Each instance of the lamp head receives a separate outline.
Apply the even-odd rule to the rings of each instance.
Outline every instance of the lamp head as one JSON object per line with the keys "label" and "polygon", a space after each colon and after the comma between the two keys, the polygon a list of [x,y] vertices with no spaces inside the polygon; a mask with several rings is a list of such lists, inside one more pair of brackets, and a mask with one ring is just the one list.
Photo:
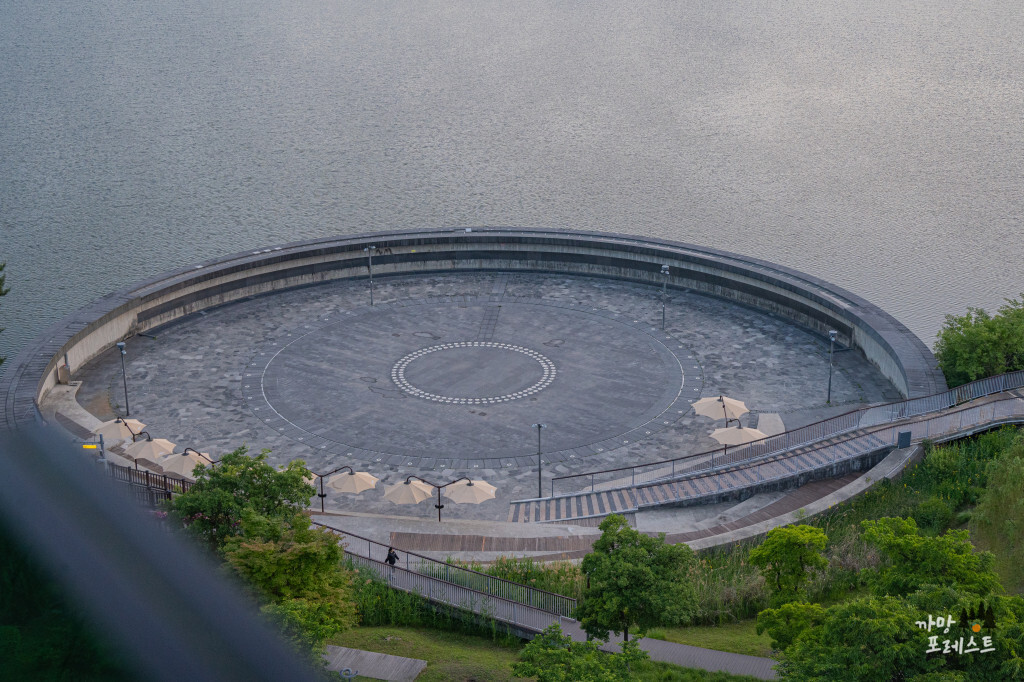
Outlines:
{"label": "lamp head", "polygon": [[118,342],[117,341],[116,346],[122,354],[126,354],[126,349],[125,351],[126,346],[125,342]]}
{"label": "lamp head", "polygon": [[830,340],[831,341],[835,341],[837,337],[837,331],[835,330],[830,330],[828,333]]}
{"label": "lamp head", "polygon": [[669,275],[670,273],[670,269],[668,265],[664,263],[661,267],[661,274],[664,275]]}

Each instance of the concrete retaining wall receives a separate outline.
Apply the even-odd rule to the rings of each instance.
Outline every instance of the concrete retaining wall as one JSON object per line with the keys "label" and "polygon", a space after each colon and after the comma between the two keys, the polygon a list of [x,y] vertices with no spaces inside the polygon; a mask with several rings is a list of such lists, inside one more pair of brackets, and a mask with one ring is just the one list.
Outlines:
{"label": "concrete retaining wall", "polygon": [[67,359],[72,372],[118,341],[202,310],[252,296],[339,279],[368,277],[366,246],[375,245],[374,276],[483,270],[571,273],[662,285],[661,264],[670,265],[669,287],[717,296],[780,316],[823,335],[830,329],[839,331],[839,343],[857,348],[908,398],[945,391],[946,385],[928,348],[903,325],[872,304],[827,282],[765,261],[681,243],[607,233],[513,228],[475,228],[471,229],[400,231],[303,242],[229,256],[154,278],[135,287],[107,296],[55,324],[12,361],[0,383],[0,428],[12,428],[35,417],[35,405],[57,382],[57,367]]}

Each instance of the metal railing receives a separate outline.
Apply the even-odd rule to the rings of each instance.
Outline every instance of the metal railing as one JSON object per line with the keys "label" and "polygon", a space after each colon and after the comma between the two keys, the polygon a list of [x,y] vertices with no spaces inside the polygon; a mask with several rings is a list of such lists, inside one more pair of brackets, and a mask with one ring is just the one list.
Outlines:
{"label": "metal railing", "polygon": [[143,487],[152,491],[161,491],[165,493],[167,499],[173,494],[179,494],[187,491],[192,487],[193,482],[168,476],[164,474],[159,474],[143,469],[139,469],[108,463],[105,464],[108,474],[115,480],[135,486]]}
{"label": "metal railing", "polygon": [[[471,569],[443,562],[417,553],[399,550],[405,554],[402,569],[431,580],[469,590],[473,594],[533,608],[546,613],[571,618],[576,608],[576,599],[493,576]],[[353,557],[361,557],[377,564],[385,565],[383,561],[387,554],[388,545],[336,528],[313,521],[316,526],[325,528],[348,539],[345,552]],[[365,555],[355,551],[364,547],[366,551]]]}
{"label": "metal railing", "polygon": [[[811,450],[749,465],[743,469],[753,481],[744,481],[735,476],[727,476],[731,471],[721,469],[699,474],[687,479],[698,492],[690,495],[680,494],[681,488],[678,484],[663,492],[671,498],[655,504],[638,504],[638,508],[657,506],[670,502],[716,495],[762,483],[785,479],[832,465],[843,460],[858,457],[878,449],[880,445],[896,445],[900,431],[910,431],[912,440],[932,439],[941,440],[968,430],[991,427],[998,424],[1024,421],[1024,398],[1008,398],[999,401],[966,408],[950,413],[899,426],[888,425],[876,427],[869,432],[839,443],[823,445]],[[782,464],[783,459],[796,464],[795,471]],[[656,481],[639,488],[663,485]]]}
{"label": "metal railing", "polygon": [[644,483],[671,479],[731,464],[758,459],[864,428],[890,423],[949,408],[961,403],[1008,390],[1024,387],[1024,370],[975,381],[937,394],[872,407],[862,408],[741,446],[727,447],[650,463],[556,477],[551,481],[551,497],[591,491],[633,487]]}
{"label": "metal railing", "polygon": [[431,601],[441,603],[493,618],[498,621],[535,632],[541,632],[553,622],[563,622],[563,616],[517,602],[486,594],[461,585],[425,575],[416,571],[398,566],[392,567],[384,563],[345,551],[355,567],[372,571],[381,579],[387,581],[390,587],[419,595]]}

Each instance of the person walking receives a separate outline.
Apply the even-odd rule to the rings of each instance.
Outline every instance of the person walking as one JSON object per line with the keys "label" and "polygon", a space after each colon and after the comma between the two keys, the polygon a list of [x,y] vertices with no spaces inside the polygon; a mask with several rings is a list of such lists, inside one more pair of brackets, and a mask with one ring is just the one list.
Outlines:
{"label": "person walking", "polygon": [[389,582],[393,582],[394,576],[394,567],[399,558],[397,553],[393,547],[389,547],[387,556],[385,561],[389,566]]}

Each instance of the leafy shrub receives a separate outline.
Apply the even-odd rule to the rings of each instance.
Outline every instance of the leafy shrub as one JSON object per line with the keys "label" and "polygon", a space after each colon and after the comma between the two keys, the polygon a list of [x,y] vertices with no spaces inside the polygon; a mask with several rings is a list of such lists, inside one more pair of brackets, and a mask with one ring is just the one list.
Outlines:
{"label": "leafy shrub", "polygon": [[933,534],[938,534],[950,527],[953,516],[953,511],[947,502],[933,495],[921,503],[914,512],[913,517],[921,529]]}
{"label": "leafy shrub", "polygon": [[935,354],[949,386],[953,387],[979,379],[1016,370],[1024,369],[1024,302],[1014,299],[1007,299],[994,317],[979,308],[971,308],[962,316],[946,315],[944,326],[939,332],[935,346]]}

